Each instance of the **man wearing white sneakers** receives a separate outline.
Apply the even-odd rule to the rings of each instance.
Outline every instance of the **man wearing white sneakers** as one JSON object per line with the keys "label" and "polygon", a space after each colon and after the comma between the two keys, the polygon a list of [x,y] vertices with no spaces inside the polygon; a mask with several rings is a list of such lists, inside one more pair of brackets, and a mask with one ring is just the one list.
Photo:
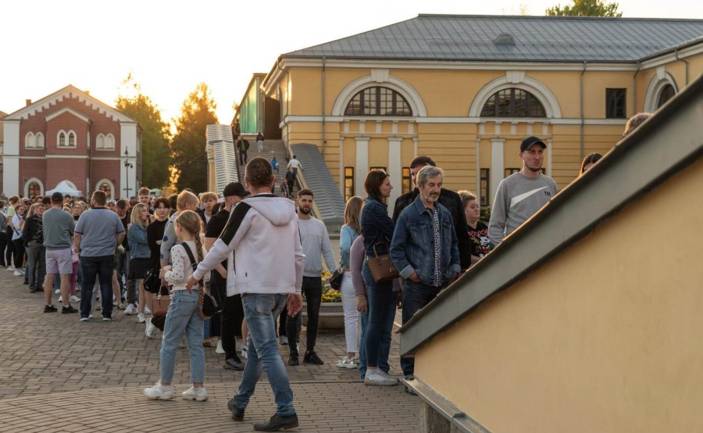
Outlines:
{"label": "man wearing white sneakers", "polygon": [[71,242],[74,231],[74,221],[71,215],[63,210],[63,195],[59,192],[54,192],[51,197],[51,208],[42,214],[43,237],[43,244],[46,250],[45,258],[46,264],[46,274],[43,288],[46,303],[44,313],[56,312],[57,308],[52,303],[52,292],[56,275],[60,274],[60,294],[63,305],[62,313],[66,314],[78,312],[70,304],[69,296],[70,280],[73,270]]}

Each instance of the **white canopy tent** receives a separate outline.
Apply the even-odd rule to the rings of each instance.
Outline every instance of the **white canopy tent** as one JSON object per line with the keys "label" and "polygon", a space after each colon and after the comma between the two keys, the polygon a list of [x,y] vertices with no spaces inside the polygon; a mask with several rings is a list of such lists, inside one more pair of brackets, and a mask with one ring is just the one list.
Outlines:
{"label": "white canopy tent", "polygon": [[50,195],[55,192],[59,192],[63,194],[63,195],[67,195],[73,197],[77,197],[81,196],[81,191],[75,189],[71,182],[64,180],[59,182],[54,189],[46,191],[46,195]]}

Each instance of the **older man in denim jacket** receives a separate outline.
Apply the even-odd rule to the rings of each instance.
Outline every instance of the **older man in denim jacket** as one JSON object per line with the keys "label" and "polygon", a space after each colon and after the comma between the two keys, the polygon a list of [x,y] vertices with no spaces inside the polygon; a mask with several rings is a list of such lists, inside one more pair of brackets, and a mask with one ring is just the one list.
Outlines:
{"label": "older man in denim jacket", "polygon": [[[453,224],[451,212],[438,202],[442,185],[443,171],[438,167],[426,166],[418,172],[416,182],[419,189],[419,194],[413,203],[402,211],[396,224],[390,250],[391,260],[403,279],[403,306],[402,317],[403,323],[407,322],[415,313],[436,297],[440,290],[456,277],[461,270],[458,243]],[[401,363],[404,375],[409,379],[413,375],[414,359],[403,357]]]}

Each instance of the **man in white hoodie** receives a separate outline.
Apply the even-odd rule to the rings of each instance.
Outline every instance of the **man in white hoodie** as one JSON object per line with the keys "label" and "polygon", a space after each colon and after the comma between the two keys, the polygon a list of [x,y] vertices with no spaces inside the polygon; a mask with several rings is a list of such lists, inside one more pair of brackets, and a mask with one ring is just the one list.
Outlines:
{"label": "man in white hoodie", "polygon": [[277,431],[298,426],[298,419],[293,404],[293,397],[286,369],[279,354],[276,336],[276,318],[287,303],[288,315],[296,315],[302,308],[301,290],[305,257],[302,249],[295,206],[291,200],[274,196],[271,192],[275,180],[270,163],[262,158],[254,158],[247,164],[245,180],[251,196],[241,202],[234,208],[224,229],[187,283],[190,288],[234,251],[234,265],[228,265],[227,284],[227,293],[240,293],[250,336],[247,361],[238,391],[227,404],[235,421],[242,421],[245,409],[254,390],[263,366],[272,387],[277,407],[276,412],[267,423],[255,424],[254,429],[258,431]]}

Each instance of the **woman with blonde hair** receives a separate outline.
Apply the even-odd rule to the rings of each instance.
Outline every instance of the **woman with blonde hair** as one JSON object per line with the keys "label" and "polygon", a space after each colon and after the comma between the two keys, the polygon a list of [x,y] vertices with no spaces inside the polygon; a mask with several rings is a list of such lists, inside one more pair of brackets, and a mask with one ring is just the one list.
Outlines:
{"label": "woman with blonde hair", "polygon": [[363,199],[355,195],[347,201],[344,214],[344,223],[340,232],[340,270],[344,271],[341,288],[341,293],[344,315],[346,348],[347,354],[337,362],[336,366],[340,368],[347,368],[352,369],[357,368],[356,354],[358,353],[359,337],[359,313],[357,306],[356,291],[352,282],[350,267],[350,250],[353,243],[361,231],[360,221]]}
{"label": "woman with blonde hair", "polygon": [[[147,206],[142,203],[138,203],[132,209],[128,231],[127,235],[129,248],[128,252],[129,256],[129,263],[127,280],[134,282],[127,285],[129,291],[134,292],[134,288],[138,288],[138,320],[141,324],[145,322],[144,312],[147,305],[150,305],[151,297],[147,297],[143,284],[146,273],[149,268],[151,252],[149,247],[147,235],[147,229],[149,218],[149,214]],[[135,293],[127,293],[127,300],[130,305],[134,303]]]}
{"label": "woman with blonde hair", "polygon": [[[196,286],[191,289],[186,289],[186,283],[192,274],[194,269],[204,256],[204,250],[200,239],[201,225],[201,218],[195,211],[185,210],[178,215],[175,221],[175,232],[180,242],[171,248],[172,266],[164,266],[161,270],[161,276],[171,287],[171,300],[165,320],[163,336],[160,353],[160,381],[152,387],[144,389],[144,393],[147,398],[157,400],[169,400],[175,396],[175,388],[171,385],[175,367],[175,358],[181,339],[185,335],[190,358],[192,386],[182,394],[183,399],[188,400],[204,401],[208,399],[208,393],[204,386],[205,364],[205,356],[203,346],[203,338],[204,322],[199,310],[201,294],[205,285]],[[191,262],[190,255],[194,258],[195,263]]]}

